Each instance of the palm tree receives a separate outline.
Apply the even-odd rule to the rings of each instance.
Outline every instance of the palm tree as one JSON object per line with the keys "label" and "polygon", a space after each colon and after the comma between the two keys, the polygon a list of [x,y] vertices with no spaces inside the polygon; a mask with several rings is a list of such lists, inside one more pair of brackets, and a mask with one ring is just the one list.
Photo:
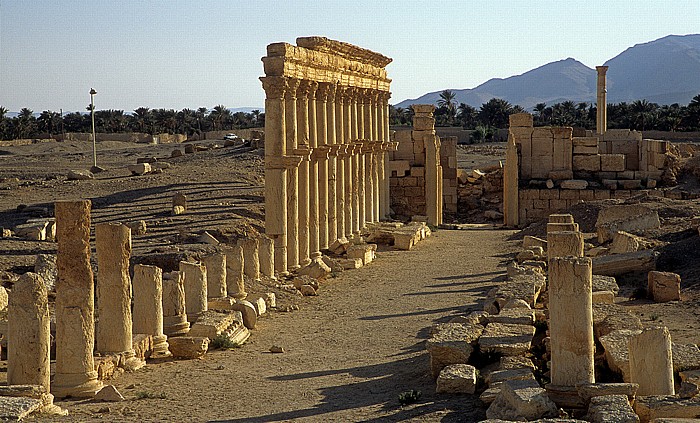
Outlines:
{"label": "palm tree", "polygon": [[36,128],[36,119],[33,114],[33,110],[26,108],[22,108],[20,111],[18,116],[14,119],[15,123],[15,131],[17,139],[27,138],[35,132]]}
{"label": "palm tree", "polygon": [[630,107],[630,111],[633,115],[635,126],[634,124],[634,129],[639,129],[643,131],[648,124],[656,118],[656,112],[658,108],[657,104],[648,102],[648,101],[644,99],[642,100],[637,100],[632,103]]}
{"label": "palm tree", "polygon": [[445,90],[440,93],[440,98],[437,102],[438,107],[445,109],[447,117],[447,123],[451,125],[454,121],[456,114],[456,100],[455,102],[456,94],[451,90]]}
{"label": "palm tree", "polygon": [[231,113],[225,106],[221,105],[216,105],[208,116],[211,120],[215,131],[224,130],[226,125],[230,122],[231,118]]}
{"label": "palm tree", "polygon": [[458,111],[457,115],[459,119],[461,126],[466,129],[469,128],[473,128],[475,125],[478,112],[477,109],[472,106],[468,105],[464,103],[460,103],[457,109]]}
{"label": "palm tree", "polygon": [[152,113],[148,107],[139,107],[133,111],[132,119],[132,128],[138,132],[145,133],[150,132],[152,135],[152,131],[148,131],[152,126]]}
{"label": "palm tree", "polygon": [[51,110],[44,110],[37,119],[38,129],[43,132],[45,132],[50,136],[57,131],[60,126],[61,121],[61,117],[59,113],[50,111]]}
{"label": "palm tree", "polygon": [[493,98],[482,105],[478,113],[478,118],[483,126],[494,128],[507,128],[509,123],[509,115],[512,113],[513,107],[508,101],[498,98]]}

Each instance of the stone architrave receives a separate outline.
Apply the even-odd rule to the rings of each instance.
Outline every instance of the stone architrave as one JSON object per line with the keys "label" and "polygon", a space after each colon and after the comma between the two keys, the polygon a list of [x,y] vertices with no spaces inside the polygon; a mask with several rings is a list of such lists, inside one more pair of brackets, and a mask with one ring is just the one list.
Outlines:
{"label": "stone architrave", "polygon": [[241,238],[238,242],[242,249],[243,255],[243,263],[244,275],[255,281],[259,281],[260,279],[259,242],[257,238]]}
{"label": "stone architrave", "polygon": [[68,397],[85,398],[93,397],[103,386],[102,382],[98,381],[94,363],[94,289],[93,274],[90,262],[90,215],[91,203],[88,199],[77,201],[59,201],[55,203],[57,251],[57,274],[55,310],[56,320],[56,369],[51,388],[52,393],[58,398]]}
{"label": "stone architrave", "polygon": [[97,261],[99,270],[97,276],[97,308],[100,319],[96,329],[96,351],[103,355],[122,354],[125,360],[125,368],[132,370],[141,367],[144,363],[135,357],[132,341],[132,316],[131,312],[132,292],[131,280],[129,274],[129,263],[131,251],[131,229],[125,225],[113,223],[103,223],[95,226],[95,234]]}
{"label": "stone architrave", "polygon": [[630,382],[639,384],[638,395],[642,396],[653,395],[675,395],[673,372],[672,346],[670,333],[666,327],[646,328],[640,334],[629,337],[629,352]]}
{"label": "stone architrave", "polygon": [[202,261],[206,268],[207,282],[207,294],[208,298],[222,298],[227,296],[226,271],[226,255],[222,253],[215,253],[204,257]]}
{"label": "stone architrave", "polygon": [[[134,296],[133,329],[135,333],[150,335],[153,339],[151,358],[157,358],[169,356],[167,337],[164,333],[162,277],[162,270],[158,267],[138,264],[134,266],[134,277],[133,282]],[[205,290],[205,301],[206,299],[206,288]],[[206,281],[203,285],[206,287]],[[181,262],[181,267],[184,262]]]}
{"label": "stone architrave", "polygon": [[580,383],[594,383],[594,354],[595,350],[593,332],[592,301],[592,264],[590,258],[574,257],[551,257],[549,263],[549,324],[551,355],[551,381],[552,385],[574,387]]}
{"label": "stone architrave", "polygon": [[192,323],[196,321],[199,316],[208,309],[207,296],[207,286],[206,269],[203,264],[181,261],[179,265],[179,269],[183,276],[184,281],[185,301],[188,322]]}
{"label": "stone architrave", "polygon": [[182,275],[179,271],[174,271],[170,273],[170,279],[164,279],[162,284],[163,292],[163,332],[167,337],[186,335],[189,331],[190,325],[187,319],[185,301],[184,281]]}
{"label": "stone architrave", "polygon": [[547,249],[548,259],[550,260],[555,257],[583,257],[584,253],[584,241],[582,232],[572,231],[556,231],[547,233]]}
{"label": "stone architrave", "polygon": [[[243,248],[239,245],[226,247],[225,249],[227,268],[226,278],[227,292],[229,296],[239,299],[244,299],[247,295],[245,290],[244,269],[244,263]],[[275,261],[279,257],[275,252]]]}
{"label": "stone architrave", "polygon": [[7,381],[8,385],[41,385],[48,393],[50,389],[50,320],[46,287],[40,276],[35,273],[26,273],[16,282],[9,297],[8,314],[8,322]]}
{"label": "stone architrave", "polygon": [[272,241],[269,237],[263,235],[259,239],[259,248],[258,252],[260,272],[265,277],[275,280],[276,278],[274,272],[274,245]]}

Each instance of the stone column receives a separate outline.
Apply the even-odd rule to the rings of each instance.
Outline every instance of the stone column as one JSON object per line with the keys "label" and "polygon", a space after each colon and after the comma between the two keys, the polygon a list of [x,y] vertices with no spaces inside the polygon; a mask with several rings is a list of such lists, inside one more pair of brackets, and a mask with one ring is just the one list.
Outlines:
{"label": "stone column", "polygon": [[[287,167],[287,266],[289,270],[295,270],[299,268],[299,233],[298,210],[299,199],[298,192],[298,167]],[[289,78],[287,81],[288,88],[285,98],[286,148],[285,155],[290,156],[296,150],[298,145],[297,138],[297,122],[296,93],[300,83],[299,80]]]}
{"label": "stone column", "polygon": [[319,212],[319,249],[323,250],[328,248],[329,244],[328,213],[328,162],[327,155],[328,151],[327,142],[327,98],[330,90],[331,84],[325,83],[320,83],[316,95],[316,114],[317,142],[318,148],[323,154],[319,162],[318,192],[319,198],[318,206]]}
{"label": "stone column", "polygon": [[519,224],[519,186],[518,159],[517,146],[513,134],[509,132],[506,150],[506,160],[503,179],[503,199],[504,225],[511,227],[517,227]]}
{"label": "stone column", "polygon": [[[153,339],[153,351],[150,358],[162,358],[170,355],[167,337],[164,333],[162,280],[162,271],[159,267],[136,264],[134,268],[134,279],[133,283],[134,295],[134,309],[133,316],[135,333],[151,335]],[[205,305],[204,311],[206,311],[206,289],[204,291]],[[186,262],[180,262],[181,267]],[[202,284],[206,287],[206,283]]]}
{"label": "stone column", "polygon": [[226,261],[226,254],[217,252],[204,257],[202,261],[206,268],[207,282],[207,295],[208,299],[222,298],[227,296],[227,275],[226,270],[227,266]]}
{"label": "stone column", "polygon": [[353,89],[348,86],[343,93],[344,98],[343,111],[343,137],[345,145],[344,166],[344,218],[345,232],[344,230],[345,239],[349,241],[353,236],[353,192],[354,188],[353,181],[353,147],[350,145],[354,142],[353,133],[353,116],[352,112],[353,104]]}
{"label": "stone column", "polygon": [[182,275],[179,271],[174,271],[170,273],[170,279],[165,279],[162,281],[163,295],[163,331],[165,335],[169,337],[185,335],[189,332],[190,326],[189,322],[187,321],[185,301],[184,282]]}
{"label": "stone column", "polygon": [[303,157],[299,170],[298,180],[299,200],[298,220],[299,224],[299,261],[301,266],[306,266],[311,263],[310,256],[310,189],[309,184],[310,166],[309,123],[308,108],[309,110],[309,93],[311,89],[311,82],[307,80],[301,80],[297,94],[297,134],[298,147],[294,154]]}
{"label": "stone column", "polygon": [[425,162],[425,189],[426,209],[427,223],[434,226],[438,226],[440,221],[439,194],[439,151],[437,145],[437,136],[433,133],[428,132],[423,137],[423,141],[425,148],[426,159]]}
{"label": "stone column", "polygon": [[389,106],[388,101],[391,96],[391,92],[383,92],[382,95],[381,105],[382,109],[384,134],[384,141],[388,143],[384,155],[384,163],[385,175],[383,188],[385,193],[384,201],[385,215],[387,219],[390,217],[391,202],[390,193],[390,174],[388,173],[389,165],[389,153],[390,149],[396,150],[396,144],[391,143],[391,139],[389,125]]}
{"label": "stone column", "polygon": [[337,171],[337,154],[338,150],[336,146],[336,116],[335,118],[336,105],[335,101],[336,97],[336,85],[329,85],[326,106],[326,144],[333,147],[330,151],[328,166],[328,245],[333,244],[339,237],[337,233],[337,213],[336,209],[337,203],[336,175]]}
{"label": "stone column", "polygon": [[287,264],[287,174],[285,168],[273,162],[286,154],[285,92],[287,87],[285,77],[262,77],[261,80],[266,93],[265,108],[265,135],[266,139],[265,154],[265,230],[267,235],[273,239],[275,247],[275,269],[281,275],[288,275]]}
{"label": "stone column", "polygon": [[318,189],[319,169],[319,162],[323,157],[323,153],[318,147],[318,130],[316,120],[316,92],[319,83],[311,82],[309,88],[309,108],[307,113],[309,117],[309,147],[311,150],[311,161],[309,165],[309,256],[312,260],[321,257],[319,234],[320,227],[319,212],[319,194]]}
{"label": "stone column", "polygon": [[553,257],[549,263],[549,329],[551,340],[551,381],[553,385],[574,387],[580,383],[594,383],[594,348],[592,306],[592,263],[590,258],[572,257]]}
{"label": "stone column", "polygon": [[345,171],[347,151],[345,125],[345,111],[344,100],[345,94],[343,89],[339,85],[336,89],[335,106],[336,130],[335,130],[337,150],[336,161],[336,224],[337,222],[336,234],[338,239],[341,244],[347,243],[345,231]]}
{"label": "stone column", "polygon": [[34,273],[24,273],[15,284],[9,297],[8,312],[8,322],[7,385],[42,385],[48,393],[50,389],[50,320],[46,287],[41,277]]}
{"label": "stone column", "polygon": [[243,255],[243,263],[244,275],[256,281],[260,281],[259,245],[259,242],[257,238],[241,238],[238,242],[242,249]]}
{"label": "stone column", "polygon": [[364,185],[362,182],[361,176],[363,173],[363,168],[361,158],[362,141],[356,141],[353,146],[354,146],[352,158],[353,162],[353,242],[361,242],[361,232],[364,215],[364,205],[361,200],[361,199],[364,194]]}
{"label": "stone column", "polygon": [[131,279],[129,275],[129,263],[131,251],[131,229],[125,225],[114,223],[103,223],[95,226],[95,238],[98,269],[97,280],[97,305],[99,320],[96,330],[96,351],[104,355],[117,354],[123,354],[125,361],[125,367],[131,370],[142,367],[144,363],[140,360],[135,358],[132,341],[132,316],[131,312],[132,290]]}
{"label": "stone column", "polygon": [[373,221],[378,223],[381,219],[381,197],[380,193],[381,189],[381,180],[383,173],[383,162],[381,146],[381,142],[377,141],[373,143],[372,151],[373,172],[372,176],[373,182],[373,192],[374,196],[373,201]]}
{"label": "stone column", "polygon": [[606,73],[608,69],[608,66],[596,66],[597,74],[597,110],[596,133],[603,135],[607,130],[607,100],[606,77]]}
{"label": "stone column", "polygon": [[639,335],[632,336],[629,340],[629,352],[630,382],[639,384],[637,395],[643,396],[652,395],[675,395],[674,387],[671,337],[666,327],[645,328]]}
{"label": "stone column", "polygon": [[190,323],[194,323],[208,308],[207,297],[207,287],[206,268],[200,263],[187,262],[181,261],[179,264],[179,271],[183,274],[185,295],[185,299],[187,318]]}
{"label": "stone column", "polygon": [[259,239],[259,251],[260,273],[264,276],[273,280],[277,280],[274,274],[274,245],[272,240],[268,237],[263,235]]}
{"label": "stone column", "polygon": [[372,158],[373,150],[372,143],[375,138],[373,123],[373,114],[374,106],[372,101],[373,93],[371,89],[363,90],[362,100],[363,100],[365,143],[362,153],[365,167],[363,176],[365,189],[364,204],[365,219],[362,225],[366,229],[366,223],[372,223],[375,221],[373,216],[374,208],[373,202],[374,198],[373,175],[374,171]]}
{"label": "stone column", "polygon": [[584,247],[584,241],[582,232],[572,231],[556,231],[547,233],[547,247],[548,259],[550,260],[555,257],[583,257]]}
{"label": "stone column", "polygon": [[[227,292],[229,296],[238,299],[242,299],[246,298],[247,294],[245,290],[244,271],[244,263],[243,248],[239,245],[227,246],[224,251],[226,255],[227,270],[226,277]],[[278,256],[275,249],[275,255],[274,259],[277,260]]]}
{"label": "stone column", "polygon": [[90,213],[91,203],[88,199],[80,201],[59,201],[55,203],[57,251],[57,274],[55,307],[56,323],[56,370],[51,390],[55,397],[60,398],[68,397],[85,398],[93,397],[104,385],[98,380],[94,365],[93,351],[94,347],[94,293],[93,274],[90,262]]}

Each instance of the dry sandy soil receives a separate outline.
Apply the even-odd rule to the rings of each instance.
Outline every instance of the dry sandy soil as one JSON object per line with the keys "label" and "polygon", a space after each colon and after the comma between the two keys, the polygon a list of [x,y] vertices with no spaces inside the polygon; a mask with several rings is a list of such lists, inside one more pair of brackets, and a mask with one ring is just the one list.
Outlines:
{"label": "dry sandy soil", "polygon": [[[272,311],[262,318],[247,344],[238,349],[210,352],[202,360],[161,362],[110,381],[124,394],[128,401],[106,405],[84,401],[59,401],[72,415],[45,421],[403,421],[477,421],[485,417],[477,397],[435,395],[424,343],[431,325],[481,308],[480,299],[505,276],[505,268],[524,233],[540,233],[536,225],[522,232],[499,230],[441,230],[409,252],[380,248],[377,260],[365,268],[344,272],[322,284],[318,297],[297,297],[276,288],[271,280],[248,287],[251,298],[272,290],[278,294],[280,308],[298,304],[298,312]],[[92,163],[90,147],[83,143],[50,143],[16,147],[0,147],[0,226],[11,228],[33,216],[19,205],[46,207],[51,216],[53,200],[85,197],[93,200],[93,222],[146,220],[148,233],[134,237],[133,259],[174,267],[179,257],[194,256],[212,247],[195,242],[204,229],[226,243],[245,231],[262,231],[263,207],[262,153],[243,147],[218,148],[170,159],[171,151],[180,145],[143,145],[98,142],[98,164],[108,169],[90,181],[65,181],[68,169],[88,168]],[[683,302],[659,304],[619,297],[618,301],[640,315],[645,325],[668,324],[675,341],[700,343],[697,259],[700,247],[697,234],[689,231],[688,215],[699,214],[697,201],[673,203],[666,201],[658,205],[666,229],[650,235],[669,243],[660,263],[665,270],[678,271],[683,277]],[[55,253],[54,243],[0,239],[0,271],[19,273],[31,270],[35,253]],[[504,157],[503,145],[458,148],[459,166],[468,169],[487,166]],[[125,166],[145,157],[158,157],[173,165],[161,174],[131,176]],[[171,217],[171,197],[176,192],[188,195],[188,213]],[[418,403],[401,408],[397,400],[400,392],[418,388],[424,394]],[[629,296],[642,280],[631,276],[622,290]],[[592,210],[582,209],[573,211],[583,227]],[[285,354],[269,354],[271,345],[283,346]]]}

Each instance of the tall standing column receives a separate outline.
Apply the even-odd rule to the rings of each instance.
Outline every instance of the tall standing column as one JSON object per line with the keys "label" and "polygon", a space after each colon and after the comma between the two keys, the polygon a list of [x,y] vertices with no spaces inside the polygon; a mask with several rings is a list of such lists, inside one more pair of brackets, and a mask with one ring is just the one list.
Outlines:
{"label": "tall standing column", "polygon": [[372,182],[373,190],[373,221],[378,223],[381,219],[380,202],[380,186],[383,173],[383,159],[381,156],[382,152],[381,147],[381,142],[377,141],[372,144],[372,154],[371,154],[373,166]]}
{"label": "tall standing column", "polygon": [[94,366],[94,295],[93,274],[90,262],[90,213],[91,203],[88,199],[80,201],[59,201],[55,203],[57,254],[57,275],[55,308],[56,322],[56,371],[51,389],[55,397],[60,398],[70,396],[80,398],[93,397],[103,385],[98,379]]}
{"label": "tall standing column", "polygon": [[265,154],[265,229],[266,235],[273,239],[275,247],[275,268],[278,273],[283,276],[288,274],[287,263],[287,214],[286,169],[274,163],[286,154],[285,113],[285,92],[287,85],[284,77],[262,77],[261,82],[266,93],[265,108],[265,135],[266,139]]}
{"label": "tall standing column", "polygon": [[[383,181],[383,190],[385,194],[383,203],[385,212],[384,217],[388,219],[390,216],[390,205],[391,201],[390,196],[390,175],[388,174],[389,164],[389,148],[390,144],[387,144],[387,149],[384,153],[384,161],[385,177]],[[388,101],[391,94],[388,92],[382,92],[381,98],[382,120],[382,124],[384,135],[383,141],[388,143],[392,140],[390,138],[389,119],[389,106]]]}
{"label": "tall standing column", "polygon": [[129,274],[129,263],[131,251],[131,229],[125,225],[113,223],[104,223],[95,226],[95,236],[97,260],[99,271],[97,275],[97,308],[100,319],[96,332],[96,351],[104,355],[115,354],[122,354],[125,359],[125,367],[131,370],[142,367],[144,363],[140,360],[135,358],[132,341],[132,316],[131,311],[132,291],[131,280]]}
{"label": "tall standing column", "polygon": [[552,257],[549,263],[549,328],[551,340],[551,381],[552,385],[574,387],[580,383],[594,383],[594,355],[595,351],[593,333],[592,300],[592,263],[590,258],[568,257]]}
{"label": "tall standing column", "polygon": [[606,77],[606,73],[608,69],[608,66],[596,66],[597,74],[597,121],[596,130],[597,134],[604,134],[607,130],[607,100]]}
{"label": "tall standing column", "polygon": [[326,103],[331,84],[327,83],[320,83],[316,95],[316,116],[317,138],[318,148],[326,155],[319,160],[318,192],[319,196],[319,248],[323,250],[328,248],[329,244],[328,213],[328,162],[327,155],[328,151],[327,140],[327,108]]}
{"label": "tall standing column", "polygon": [[336,232],[338,240],[342,243],[347,243],[345,231],[345,161],[347,149],[345,135],[345,124],[344,89],[337,85],[335,101],[336,145],[338,146],[336,160],[336,221],[337,225]]}
{"label": "tall standing column", "polygon": [[303,157],[299,170],[298,180],[299,200],[298,220],[299,224],[299,261],[301,266],[306,266],[311,263],[310,254],[310,188],[309,184],[310,166],[309,131],[309,120],[308,111],[309,93],[311,89],[311,82],[307,80],[301,80],[297,94],[297,115],[298,147],[294,154]]}
{"label": "tall standing column", "polygon": [[164,333],[162,275],[162,270],[158,267],[138,264],[134,266],[134,281],[133,285],[134,293],[134,331],[137,333],[151,335],[153,340],[153,351],[150,358],[163,358],[171,355],[169,351],[169,346],[167,342],[167,337]]}
{"label": "tall standing column", "polygon": [[311,151],[310,161],[309,190],[309,242],[310,258],[313,260],[321,257],[320,248],[320,236],[319,199],[319,164],[322,157],[322,150],[318,149],[318,139],[316,97],[318,83],[311,81],[309,89],[308,113],[309,129],[309,144]]}
{"label": "tall standing column", "polygon": [[352,102],[353,88],[346,88],[343,93],[344,98],[343,109],[343,137],[345,145],[344,168],[344,213],[345,237],[348,241],[352,238],[353,232],[353,147],[350,146],[354,142],[353,133],[353,125]]}
{"label": "tall standing column", "polygon": [[339,237],[337,231],[337,213],[336,209],[337,203],[336,175],[337,171],[337,154],[338,150],[336,146],[336,116],[335,118],[336,105],[335,101],[336,97],[336,85],[331,84],[329,86],[326,104],[326,116],[327,120],[326,125],[326,141],[328,145],[333,147],[330,152],[328,167],[328,245],[333,244]]}
{"label": "tall standing column", "polygon": [[374,169],[372,157],[373,155],[373,148],[372,144],[375,138],[373,120],[373,115],[374,107],[372,98],[374,93],[369,89],[364,91],[363,97],[364,107],[365,145],[363,151],[365,166],[364,180],[365,190],[365,221],[362,228],[366,227],[365,222],[374,223],[374,215],[374,192],[373,177]]}
{"label": "tall standing column", "polygon": [[[298,192],[298,167],[287,167],[287,265],[289,270],[295,270],[299,268],[299,233],[298,210],[299,199]],[[296,93],[300,83],[299,80],[289,78],[287,81],[288,89],[285,99],[286,148],[285,155],[292,155],[297,148],[297,120]]]}
{"label": "tall standing column", "polygon": [[8,385],[40,385],[50,392],[50,320],[46,287],[41,277],[34,273],[24,273],[15,284],[9,297],[8,312],[8,325],[7,380]]}

